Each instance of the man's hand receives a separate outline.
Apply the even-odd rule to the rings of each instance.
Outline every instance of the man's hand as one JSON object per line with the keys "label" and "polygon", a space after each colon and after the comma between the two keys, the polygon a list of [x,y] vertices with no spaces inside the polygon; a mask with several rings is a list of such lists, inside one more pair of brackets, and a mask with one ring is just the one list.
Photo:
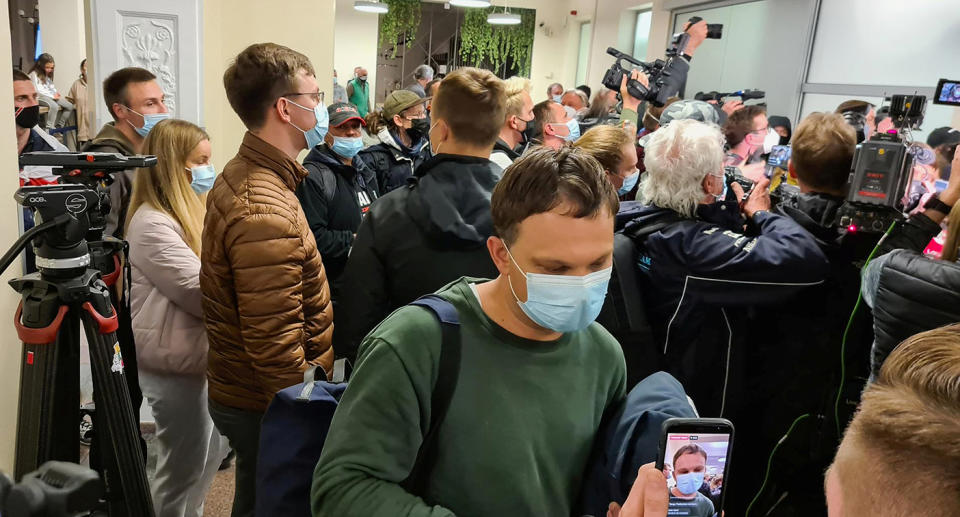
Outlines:
{"label": "man's hand", "polygon": [[[624,74],[621,81],[620,92],[623,102],[623,108],[636,111],[643,99],[637,99],[630,94],[627,88],[628,78],[626,74]],[[635,68],[630,74],[629,79],[637,80],[639,82],[645,87],[649,87],[649,79],[645,74]]]}
{"label": "man's hand", "polygon": [[744,107],[744,103],[740,100],[730,100],[732,101],[725,102],[721,109],[723,111],[727,114],[728,117],[737,111]]}
{"label": "man's hand", "polygon": [[669,502],[669,491],[664,474],[655,468],[653,462],[640,467],[638,475],[622,508],[615,503],[611,503],[607,513],[607,517],[667,517]]}
{"label": "man's hand", "polygon": [[[748,218],[752,218],[757,211],[771,210],[771,202],[768,188],[770,184],[770,180],[764,177],[756,183],[748,198],[744,203],[741,209],[744,215]],[[739,184],[734,183],[730,185],[742,200],[743,191]]]}
{"label": "man's hand", "polygon": [[708,30],[707,27],[707,23],[705,20],[701,20],[691,27],[689,22],[686,22],[683,27],[684,31],[690,34],[690,38],[684,52],[689,56],[693,56],[694,52],[707,37]]}
{"label": "man's hand", "polygon": [[56,93],[53,98],[56,100],[59,100],[61,96],[59,93]]}

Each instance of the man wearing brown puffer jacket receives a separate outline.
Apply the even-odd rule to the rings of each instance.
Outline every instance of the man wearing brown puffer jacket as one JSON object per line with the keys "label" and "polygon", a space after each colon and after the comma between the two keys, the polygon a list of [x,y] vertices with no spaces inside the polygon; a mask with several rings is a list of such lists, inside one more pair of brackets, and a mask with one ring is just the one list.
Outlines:
{"label": "man wearing brown puffer jacket", "polygon": [[298,153],[322,140],[327,128],[327,116],[311,62],[302,54],[277,44],[254,44],[240,53],[223,76],[228,100],[248,130],[237,154],[225,167],[207,198],[207,211],[203,233],[200,277],[208,341],[209,410],[216,427],[228,438],[238,460],[232,516],[253,516],[260,419],[275,393],[303,380],[303,372],[314,364],[332,370],[332,309],[328,285],[316,242],[294,191],[307,172],[296,160]]}

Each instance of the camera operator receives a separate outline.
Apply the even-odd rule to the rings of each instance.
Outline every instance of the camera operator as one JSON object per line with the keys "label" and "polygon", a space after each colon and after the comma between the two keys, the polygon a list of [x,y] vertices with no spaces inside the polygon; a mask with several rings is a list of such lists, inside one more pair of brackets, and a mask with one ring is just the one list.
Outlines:
{"label": "camera operator", "polygon": [[935,129],[928,135],[927,144],[934,149],[936,158],[936,166],[940,173],[940,179],[947,180],[950,178],[952,169],[951,163],[954,157],[957,146],[960,144],[960,130],[946,126]]}
{"label": "camera operator", "polygon": [[[871,352],[871,378],[876,377],[884,360],[903,339],[918,332],[932,329],[946,324],[960,321],[960,267],[957,263],[958,241],[960,234],[960,209],[956,206],[960,197],[960,175],[951,175],[947,188],[925,204],[923,213],[912,215],[906,222],[899,225],[881,244],[876,257],[864,269],[862,290],[866,303],[874,309],[874,342]],[[920,254],[929,241],[940,231],[939,223],[949,214],[950,219],[941,260],[932,260]],[[951,166],[960,166],[960,154],[954,154]]]}
{"label": "camera operator", "polygon": [[[737,396],[731,394],[742,381],[740,358],[745,336],[744,319],[737,308],[780,300],[808,286],[821,282],[826,275],[827,262],[813,238],[791,219],[771,212],[766,180],[758,183],[741,207],[737,201],[715,202],[724,190],[723,140],[718,128],[695,120],[677,120],[653,133],[647,145],[645,158],[646,174],[640,189],[645,204],[625,201],[618,216],[618,228],[638,245],[640,286],[650,302],[646,309],[657,348],[663,351],[665,368],[682,382],[704,416],[724,416]],[[735,183],[730,186],[740,199],[744,198],[741,186]],[[750,222],[750,232],[744,232],[744,215]]]}
{"label": "camera operator", "polygon": [[875,106],[871,103],[860,100],[850,100],[842,103],[836,108],[835,112],[842,115],[847,121],[857,132],[857,143],[861,143],[869,139],[877,131],[876,122],[876,113]]}
{"label": "camera operator", "polygon": [[761,159],[769,129],[765,108],[759,105],[750,105],[738,110],[729,116],[723,126],[723,132],[729,148],[723,164],[740,167],[744,175],[754,181],[758,181],[764,170],[765,161]]}

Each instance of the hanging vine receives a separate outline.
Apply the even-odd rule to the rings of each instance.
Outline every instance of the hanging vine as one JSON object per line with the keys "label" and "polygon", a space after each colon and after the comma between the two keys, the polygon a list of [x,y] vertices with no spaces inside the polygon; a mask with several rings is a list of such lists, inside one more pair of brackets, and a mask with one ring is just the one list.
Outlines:
{"label": "hanging vine", "polygon": [[492,25],[487,22],[487,15],[494,12],[503,12],[503,8],[490,7],[486,9],[467,9],[460,29],[460,57],[468,64],[479,67],[489,67],[495,71],[499,71],[505,63],[510,65],[510,71],[520,76],[529,76],[531,64],[531,53],[535,31],[535,9],[513,9],[512,12],[521,14],[521,23],[517,25]]}
{"label": "hanging vine", "polygon": [[412,45],[418,31],[421,19],[421,0],[379,0],[389,6],[389,12],[380,16],[379,35],[379,45],[381,49],[391,46],[393,47],[391,58],[395,57],[400,46],[404,44],[408,47]]}

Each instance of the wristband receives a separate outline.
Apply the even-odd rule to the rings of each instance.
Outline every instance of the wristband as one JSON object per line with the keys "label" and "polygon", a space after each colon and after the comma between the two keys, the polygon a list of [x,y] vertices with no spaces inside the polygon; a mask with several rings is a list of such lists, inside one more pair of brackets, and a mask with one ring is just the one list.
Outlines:
{"label": "wristband", "polygon": [[923,206],[924,210],[934,210],[945,214],[949,214],[953,207],[945,203],[939,199],[939,196],[933,196]]}

